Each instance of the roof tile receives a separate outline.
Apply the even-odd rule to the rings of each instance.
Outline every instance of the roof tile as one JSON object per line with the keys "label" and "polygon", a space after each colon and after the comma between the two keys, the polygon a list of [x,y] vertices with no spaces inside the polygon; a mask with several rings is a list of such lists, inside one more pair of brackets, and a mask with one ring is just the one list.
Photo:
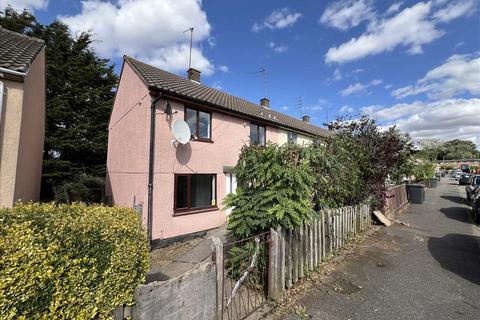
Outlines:
{"label": "roof tile", "polygon": [[279,126],[294,129],[312,135],[319,136],[328,134],[328,130],[318,127],[306,122],[273,110],[264,108],[259,105],[246,100],[198,83],[193,82],[187,79],[149,65],[130,57],[125,56],[125,60],[132,66],[143,79],[149,87],[163,92],[215,106],[216,107],[266,121]]}
{"label": "roof tile", "polygon": [[45,44],[42,40],[11,31],[4,28],[0,27],[0,67],[14,71],[21,72],[27,72],[35,58],[40,51],[45,45]]}

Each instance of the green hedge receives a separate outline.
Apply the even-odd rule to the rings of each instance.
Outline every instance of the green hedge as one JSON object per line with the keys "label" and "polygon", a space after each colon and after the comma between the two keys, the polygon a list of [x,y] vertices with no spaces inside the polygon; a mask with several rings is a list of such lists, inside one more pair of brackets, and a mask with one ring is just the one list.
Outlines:
{"label": "green hedge", "polygon": [[148,248],[146,235],[135,212],[128,208],[97,206],[89,206],[78,204],[67,205],[20,203],[10,209],[0,209],[0,319],[78,319],[109,318],[116,306],[133,302],[134,289],[143,282],[148,266]]}

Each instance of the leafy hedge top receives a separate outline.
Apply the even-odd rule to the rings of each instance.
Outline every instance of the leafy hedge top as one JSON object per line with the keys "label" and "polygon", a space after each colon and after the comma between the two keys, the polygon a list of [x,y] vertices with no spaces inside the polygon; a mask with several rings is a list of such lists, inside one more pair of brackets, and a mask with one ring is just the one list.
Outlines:
{"label": "leafy hedge top", "polygon": [[288,229],[292,228],[300,224],[310,216],[313,212],[312,200],[315,180],[304,149],[298,146],[289,144],[281,146],[269,143],[266,147],[248,146],[243,147],[235,170],[238,183],[236,194],[230,194],[225,198],[224,203],[227,207],[234,207],[233,211],[229,218],[229,223],[228,227],[235,237],[239,238],[246,237],[269,230],[271,225],[280,225]]}
{"label": "leafy hedge top", "polygon": [[228,228],[235,238],[248,237],[270,229],[278,225],[290,230],[308,220],[312,213],[326,207],[333,208],[357,204],[372,199],[374,208],[382,208],[387,177],[398,181],[410,170],[411,148],[410,137],[401,134],[394,128],[383,130],[377,126],[375,120],[363,117],[356,121],[338,120],[328,126],[335,134],[306,146],[290,144],[283,145],[269,144],[264,148],[255,146],[243,146],[235,171],[239,185],[236,194],[229,194],[223,204],[233,209],[229,219]]}
{"label": "leafy hedge top", "polygon": [[0,209],[0,319],[80,319],[107,318],[116,306],[132,302],[135,288],[143,282],[148,266],[148,248],[146,236],[140,221],[133,210],[125,208],[100,206],[39,204],[19,204],[11,209]]}

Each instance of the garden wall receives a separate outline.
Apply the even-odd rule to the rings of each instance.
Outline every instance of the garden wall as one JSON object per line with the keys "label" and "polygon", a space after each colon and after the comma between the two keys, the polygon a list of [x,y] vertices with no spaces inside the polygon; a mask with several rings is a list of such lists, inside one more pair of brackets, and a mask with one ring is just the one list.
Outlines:
{"label": "garden wall", "polygon": [[198,320],[209,320],[215,318],[216,306],[216,271],[213,262],[209,261],[204,261],[194,269],[177,278],[161,281],[154,282],[138,287],[135,293],[135,304],[131,307],[127,307],[119,308],[114,316],[114,320],[126,319],[129,315],[134,320],[152,320],[156,319],[169,320],[185,319]]}

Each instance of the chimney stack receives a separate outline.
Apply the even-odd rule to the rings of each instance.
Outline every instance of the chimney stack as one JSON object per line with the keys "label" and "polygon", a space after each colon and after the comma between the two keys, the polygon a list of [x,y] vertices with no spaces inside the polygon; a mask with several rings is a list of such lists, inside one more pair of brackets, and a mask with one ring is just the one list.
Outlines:
{"label": "chimney stack", "polygon": [[310,116],[306,115],[305,114],[302,118],[303,121],[309,123],[310,121]]}
{"label": "chimney stack", "polygon": [[267,98],[262,98],[260,101],[260,105],[265,108],[269,109],[269,99]]}
{"label": "chimney stack", "polygon": [[200,76],[201,72],[198,70],[193,68],[189,68],[188,71],[188,79],[195,82],[200,83]]}

